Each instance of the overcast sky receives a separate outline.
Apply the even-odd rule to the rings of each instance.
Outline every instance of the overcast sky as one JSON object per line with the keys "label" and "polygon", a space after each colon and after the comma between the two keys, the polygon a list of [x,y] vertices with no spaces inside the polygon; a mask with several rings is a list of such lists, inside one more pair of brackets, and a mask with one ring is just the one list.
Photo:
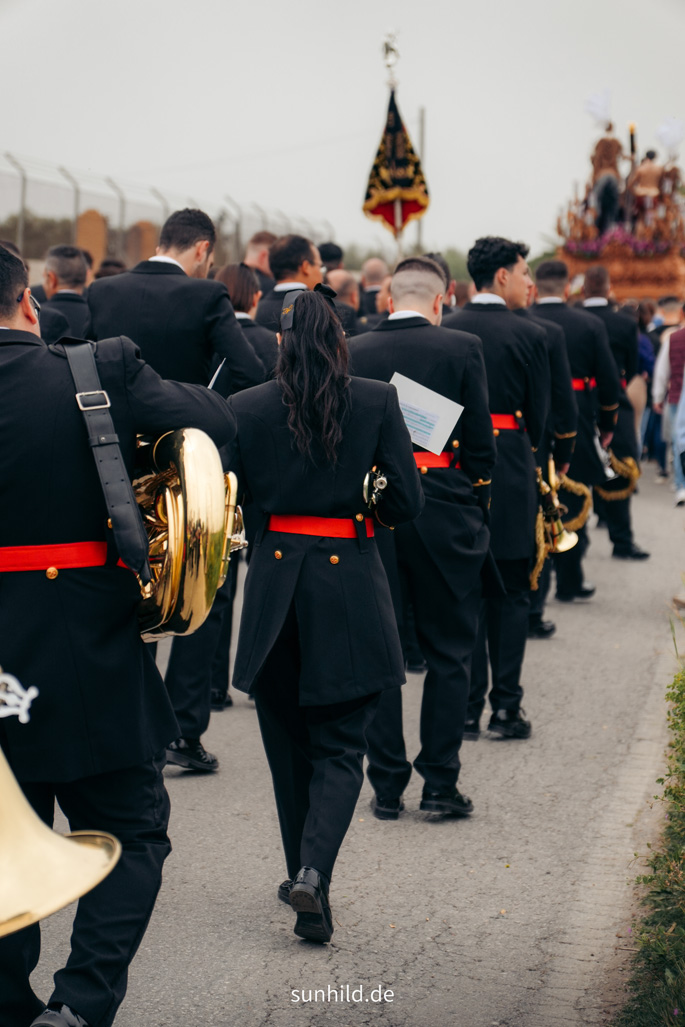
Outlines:
{"label": "overcast sky", "polygon": [[3,150],[192,197],[209,206],[227,193],[246,208],[251,202],[296,216],[330,221],[338,241],[388,245],[392,236],[360,212],[366,184],[384,122],[388,93],[380,45],[387,30],[396,30],[401,58],[397,67],[399,107],[417,147],[418,108],[426,107],[425,169],[432,205],[422,224],[426,248],[469,247],[478,235],[494,233],[529,241],[534,253],[545,249],[545,235],[553,235],[557,211],[587,174],[597,128],[583,106],[588,95],[610,87],[616,132],[627,141],[627,123],[636,121],[640,151],[655,144],[655,130],[667,116],[685,117],[680,52],[685,33],[685,2],[679,0],[579,0],[345,0],[254,0],[117,0],[116,4],[81,0],[0,0],[4,95],[2,118]]}

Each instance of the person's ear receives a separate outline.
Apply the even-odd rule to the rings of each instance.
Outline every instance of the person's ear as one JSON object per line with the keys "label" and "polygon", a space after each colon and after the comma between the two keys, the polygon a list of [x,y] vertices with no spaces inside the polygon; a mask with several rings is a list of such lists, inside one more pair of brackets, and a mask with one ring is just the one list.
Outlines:
{"label": "person's ear", "polygon": [[435,316],[442,311],[443,298],[443,294],[439,294],[434,298],[433,308],[433,312]]}
{"label": "person's ear", "polygon": [[30,288],[27,287],[24,291],[20,304],[20,308],[25,317],[29,320],[32,325],[36,325],[40,322],[30,297]]}
{"label": "person's ear", "polygon": [[390,297],[389,295],[387,307],[389,313],[394,313],[395,311],[393,300],[391,295]]}
{"label": "person's ear", "polygon": [[503,267],[498,269],[495,275],[495,281],[503,290],[506,286],[507,282],[509,273],[507,268]]}

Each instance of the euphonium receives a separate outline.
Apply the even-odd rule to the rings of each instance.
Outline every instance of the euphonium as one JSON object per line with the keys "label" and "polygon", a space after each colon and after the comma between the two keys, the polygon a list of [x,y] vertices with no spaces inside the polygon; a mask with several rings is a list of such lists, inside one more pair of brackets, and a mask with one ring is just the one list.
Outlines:
{"label": "euphonium", "polygon": [[556,489],[557,481],[552,461],[550,461],[550,484],[544,480],[540,467],[536,468],[538,488],[541,498],[541,504],[548,550],[555,553],[566,552],[575,546],[578,541],[577,533],[565,530],[560,517],[565,510],[559,502]]}
{"label": "euphonium", "polygon": [[211,439],[199,429],[187,428],[168,432],[152,442],[139,440],[142,468],[133,479],[134,490],[148,534],[151,583],[142,588],[143,598],[139,608],[141,634],[145,640],[155,640],[168,634],[190,634],[204,622],[212,606],[217,590],[225,581],[231,552],[246,547],[241,511],[237,504],[237,479],[233,473],[223,474],[219,453]]}

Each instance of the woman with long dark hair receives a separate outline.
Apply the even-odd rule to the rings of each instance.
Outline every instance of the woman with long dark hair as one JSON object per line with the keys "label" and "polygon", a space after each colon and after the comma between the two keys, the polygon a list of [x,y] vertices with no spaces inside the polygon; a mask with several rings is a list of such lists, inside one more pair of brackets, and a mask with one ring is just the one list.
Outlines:
{"label": "woman with long dark hair", "polygon": [[373,518],[363,498],[363,479],[374,466],[381,469],[387,480],[377,517],[390,525],[415,518],[423,507],[423,495],[410,441],[394,386],[347,376],[347,347],[341,324],[324,289],[294,292],[285,295],[281,322],[282,336],[276,379],[230,397],[239,427],[232,465],[260,523],[247,576],[233,685],[254,696],[264,745],[272,775],[288,875],[277,895],[297,912],[296,935],[326,943],[334,932],[327,893],[334,863],[352,817],[363,781],[364,737],[382,690],[404,683],[404,664],[388,583],[374,540]]}

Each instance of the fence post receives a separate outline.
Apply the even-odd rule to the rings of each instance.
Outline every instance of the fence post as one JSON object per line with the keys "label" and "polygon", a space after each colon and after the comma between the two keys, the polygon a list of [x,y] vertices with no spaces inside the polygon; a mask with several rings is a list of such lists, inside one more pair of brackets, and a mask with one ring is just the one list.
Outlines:
{"label": "fence post", "polygon": [[24,168],[14,156],[8,152],[5,152],[4,156],[20,175],[20,207],[18,216],[16,246],[23,255],[26,207],[27,174]]}
{"label": "fence post", "polygon": [[117,256],[121,259],[125,259],[125,242],[124,238],[125,232],[126,197],[124,192],[118,184],[110,177],[106,177],[104,181],[115,193],[118,197],[119,201],[119,224],[118,233]]}
{"label": "fence post", "polygon": [[163,213],[164,221],[168,219],[170,212],[170,206],[168,202],[161,192],[154,187],[149,187],[150,192],[161,204]]}
{"label": "fence post", "polygon": [[58,171],[71,185],[74,191],[73,237],[72,242],[76,245],[77,234],[78,230],[78,220],[80,213],[80,189],[79,184],[75,177],[63,166],[59,166]]}

